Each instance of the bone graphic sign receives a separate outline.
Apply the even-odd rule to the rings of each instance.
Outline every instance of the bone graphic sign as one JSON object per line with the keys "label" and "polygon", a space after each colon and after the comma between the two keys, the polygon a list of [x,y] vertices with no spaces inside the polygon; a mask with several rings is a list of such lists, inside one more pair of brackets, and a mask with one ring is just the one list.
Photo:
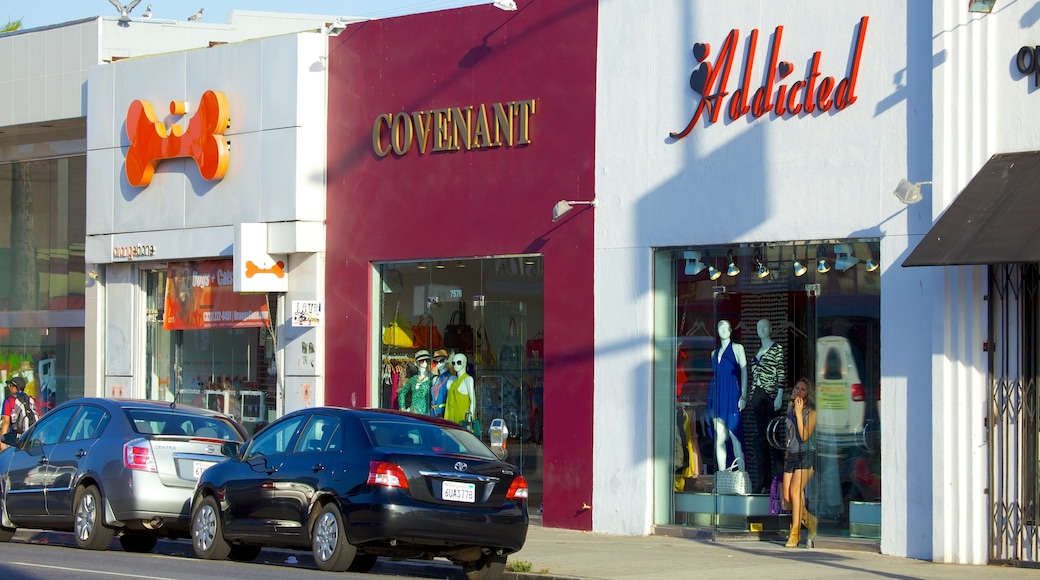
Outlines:
{"label": "bone graphic sign", "polygon": [[[196,112],[189,121],[187,128],[177,124],[169,128],[157,116],[151,102],[144,100],[134,100],[129,107],[126,120],[126,133],[131,143],[127,152],[125,170],[129,183],[136,187],[148,187],[158,163],[168,159],[191,157],[197,162],[201,176],[207,180],[222,179],[227,171],[230,146],[223,133],[230,127],[229,104],[226,96],[222,91],[207,90],[203,94]],[[187,115],[189,105],[185,101],[170,101],[170,115]]]}

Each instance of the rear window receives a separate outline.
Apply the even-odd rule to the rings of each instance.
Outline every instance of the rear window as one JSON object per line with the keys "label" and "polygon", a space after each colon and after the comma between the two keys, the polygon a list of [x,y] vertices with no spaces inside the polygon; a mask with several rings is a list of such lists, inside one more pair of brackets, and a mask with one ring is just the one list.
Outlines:
{"label": "rear window", "polygon": [[145,435],[154,434],[187,436],[228,441],[242,441],[242,437],[229,419],[219,416],[203,416],[177,412],[176,410],[128,409],[125,411],[136,432]]}
{"label": "rear window", "polygon": [[498,459],[487,446],[471,433],[461,429],[446,428],[438,425],[382,418],[362,419],[362,423],[371,442],[375,446],[391,451],[401,450],[410,452],[476,456],[489,459]]}

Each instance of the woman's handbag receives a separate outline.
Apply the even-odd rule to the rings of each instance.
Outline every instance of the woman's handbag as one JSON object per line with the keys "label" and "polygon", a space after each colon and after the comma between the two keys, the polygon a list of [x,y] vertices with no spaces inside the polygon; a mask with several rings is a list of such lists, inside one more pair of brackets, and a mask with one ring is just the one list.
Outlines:
{"label": "woman's handbag", "polygon": [[397,311],[388,326],[384,328],[382,339],[384,345],[408,349],[413,348],[413,339],[411,326],[400,312]]}
{"label": "woman's handbag", "polygon": [[417,349],[426,349],[432,351],[443,347],[444,343],[443,338],[438,328],[434,325],[434,321],[432,316],[428,314],[421,315],[417,324],[412,325],[413,347]]}
{"label": "woman's handbag", "polygon": [[458,309],[453,313],[444,332],[444,343],[445,347],[460,353],[473,353],[474,341],[474,333],[473,328],[466,323],[465,309],[465,305],[461,300]]}
{"label": "woman's handbag", "polygon": [[750,479],[747,472],[739,469],[737,459],[733,463],[729,468],[716,471],[714,475],[714,492],[723,495],[749,495],[751,491]]}
{"label": "woman's handbag", "polygon": [[540,331],[525,342],[525,354],[528,360],[541,360],[544,355],[544,345],[543,332]]}
{"label": "woman's handbag", "polygon": [[485,327],[482,325],[476,330],[476,340],[477,344],[475,357],[477,364],[485,366],[493,366],[497,363],[497,358],[495,354]]}

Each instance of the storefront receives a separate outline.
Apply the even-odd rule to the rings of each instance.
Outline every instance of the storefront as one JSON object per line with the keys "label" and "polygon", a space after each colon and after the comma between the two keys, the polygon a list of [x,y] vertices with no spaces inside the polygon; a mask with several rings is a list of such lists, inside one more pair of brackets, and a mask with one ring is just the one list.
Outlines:
{"label": "storefront", "polygon": [[87,268],[98,283],[98,342],[88,355],[101,361],[103,396],[143,398],[204,406],[231,414],[252,430],[295,408],[323,404],[323,338],[324,246],[325,70],[312,65],[324,62],[326,35],[311,32],[123,61],[90,69],[87,235]]}
{"label": "storefront", "polygon": [[[487,439],[492,420],[500,419],[509,430],[508,451],[532,483],[532,509],[547,526],[591,529],[594,328],[596,324],[593,223],[596,209],[586,203],[595,198],[596,1],[531,3],[512,13],[488,5],[356,24],[330,41],[329,136],[328,175],[328,318],[338,330],[328,334],[327,401],[334,404],[425,407],[425,401],[410,401],[396,393],[419,368],[414,357],[421,350],[459,354],[472,381],[471,409],[459,410],[459,421],[472,424]],[[556,221],[553,209],[563,199],[574,208]]]}

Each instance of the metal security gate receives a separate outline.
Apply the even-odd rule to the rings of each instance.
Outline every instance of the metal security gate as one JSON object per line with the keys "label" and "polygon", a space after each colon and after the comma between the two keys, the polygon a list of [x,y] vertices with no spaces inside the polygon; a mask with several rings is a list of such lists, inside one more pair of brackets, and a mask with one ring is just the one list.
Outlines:
{"label": "metal security gate", "polygon": [[1004,264],[990,266],[990,371],[990,399],[988,423],[989,428],[991,525],[990,530],[990,561],[994,563],[1040,563],[1037,522],[1038,488],[1038,433],[1037,414],[1038,334],[1038,287],[1040,283],[1040,273],[1036,264]]}

